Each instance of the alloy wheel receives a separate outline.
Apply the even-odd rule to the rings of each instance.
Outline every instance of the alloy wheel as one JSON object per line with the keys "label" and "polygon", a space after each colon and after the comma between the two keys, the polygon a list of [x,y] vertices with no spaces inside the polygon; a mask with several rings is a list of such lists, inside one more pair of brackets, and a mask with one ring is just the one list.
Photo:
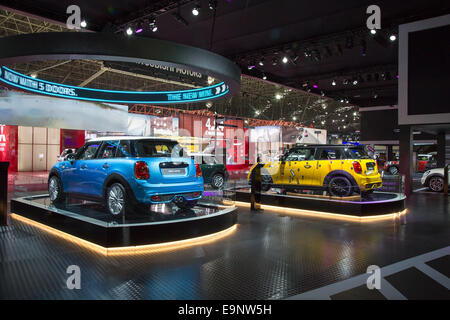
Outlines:
{"label": "alloy wheel", "polygon": [[398,170],[399,171],[397,167],[394,166],[389,168],[389,172],[393,175],[394,175],[398,174]]}
{"label": "alloy wheel", "polygon": [[59,186],[58,181],[56,177],[52,177],[50,180],[49,185],[49,190],[50,200],[53,201],[57,199],[59,192]]}
{"label": "alloy wheel", "polygon": [[432,177],[430,180],[429,185],[430,189],[435,192],[440,192],[442,191],[444,186],[444,182],[442,178],[440,177]]}
{"label": "alloy wheel", "polygon": [[121,213],[124,206],[124,194],[121,188],[117,185],[113,185],[110,189],[108,195],[108,208],[111,214],[116,215],[120,214]]}
{"label": "alloy wheel", "polygon": [[351,186],[346,178],[336,177],[337,178],[333,178],[330,184],[330,188],[332,192],[332,194],[339,196],[346,196],[350,194]]}
{"label": "alloy wheel", "polygon": [[222,175],[218,174],[216,174],[215,176],[214,174],[213,180],[213,184],[215,188],[219,189],[223,187],[224,183],[224,179]]}

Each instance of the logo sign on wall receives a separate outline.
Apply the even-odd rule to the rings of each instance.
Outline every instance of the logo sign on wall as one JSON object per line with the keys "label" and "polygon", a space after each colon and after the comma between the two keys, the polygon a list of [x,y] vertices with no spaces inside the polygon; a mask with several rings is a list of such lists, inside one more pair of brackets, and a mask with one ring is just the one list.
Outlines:
{"label": "logo sign on wall", "polygon": [[229,93],[229,87],[223,82],[207,87],[196,89],[177,91],[155,92],[125,91],[107,90],[77,87],[50,82],[30,77],[5,67],[3,65],[0,69],[0,81],[5,83],[10,86],[37,93],[63,98],[91,101],[118,103],[152,103],[157,104],[194,102],[214,99]]}

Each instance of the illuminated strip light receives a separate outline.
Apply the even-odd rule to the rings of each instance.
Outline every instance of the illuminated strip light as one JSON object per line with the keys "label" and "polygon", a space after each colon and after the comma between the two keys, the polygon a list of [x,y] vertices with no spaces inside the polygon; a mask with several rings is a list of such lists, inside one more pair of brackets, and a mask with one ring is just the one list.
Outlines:
{"label": "illuminated strip light", "polygon": [[24,217],[17,214],[11,213],[11,218],[37,228],[58,237],[75,244],[91,250],[102,255],[113,256],[133,254],[139,254],[154,253],[185,248],[197,245],[204,245],[219,240],[232,234],[237,230],[237,225],[234,225],[224,230],[212,234],[188,239],[156,244],[143,245],[123,247],[115,247],[107,248],[56,229],[30,219]]}
{"label": "illuminated strip light", "polygon": [[0,68],[0,81],[14,87],[20,88],[24,90],[46,95],[62,98],[89,101],[103,102],[112,103],[127,103],[144,104],[148,103],[161,104],[170,104],[194,102],[216,99],[229,93],[230,89],[226,86],[223,92],[204,97],[192,99],[170,100],[163,100],[159,101],[155,100],[136,100],[138,101],[130,100],[100,99],[69,95],[65,95],[56,93],[52,93],[44,90],[40,90],[21,85],[17,83],[9,81],[2,76],[2,69],[3,69],[20,77],[33,81],[45,83],[56,86],[84,91],[90,91],[102,93],[125,94],[147,95],[149,96],[161,94],[167,95],[172,94],[186,94],[193,93],[198,91],[211,90],[221,87],[226,83],[221,82],[212,86],[189,90],[173,91],[158,91],[154,92],[132,91],[109,90],[79,87],[56,83],[27,76],[4,66]]}
{"label": "illuminated strip light", "polygon": [[[264,209],[280,212],[280,208],[283,213],[291,213],[296,215],[314,217],[321,217],[331,219],[343,220],[347,221],[356,222],[370,222],[386,220],[399,218],[407,213],[407,209],[402,210],[404,211],[393,213],[380,215],[366,216],[362,216],[350,215],[334,213],[317,211],[300,209],[290,208],[282,208],[277,206],[265,205],[261,204],[261,208]],[[249,207],[250,203],[245,202],[235,201],[236,206]]]}

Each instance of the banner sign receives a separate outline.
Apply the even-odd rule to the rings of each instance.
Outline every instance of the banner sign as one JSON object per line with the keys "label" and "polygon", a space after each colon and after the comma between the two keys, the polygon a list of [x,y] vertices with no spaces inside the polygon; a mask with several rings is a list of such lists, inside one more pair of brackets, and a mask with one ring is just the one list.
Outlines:
{"label": "banner sign", "polygon": [[10,86],[37,93],[63,98],[101,102],[122,103],[138,103],[159,104],[182,103],[194,102],[214,99],[223,96],[229,92],[229,87],[223,82],[207,87],[196,89],[177,91],[153,92],[125,91],[106,90],[78,87],[50,82],[27,76],[5,67],[3,65],[0,69],[0,82],[4,82]]}

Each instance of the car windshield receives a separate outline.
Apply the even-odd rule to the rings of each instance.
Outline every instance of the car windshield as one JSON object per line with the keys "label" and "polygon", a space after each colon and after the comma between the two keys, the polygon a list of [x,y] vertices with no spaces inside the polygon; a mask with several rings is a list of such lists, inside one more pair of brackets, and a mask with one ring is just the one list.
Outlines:
{"label": "car windshield", "polygon": [[350,159],[371,159],[367,153],[364,148],[347,148],[349,149],[345,149],[347,157]]}
{"label": "car windshield", "polygon": [[176,141],[140,140],[136,140],[135,145],[136,157],[170,157],[175,156],[173,157],[183,156],[184,153],[182,147],[178,145]]}

